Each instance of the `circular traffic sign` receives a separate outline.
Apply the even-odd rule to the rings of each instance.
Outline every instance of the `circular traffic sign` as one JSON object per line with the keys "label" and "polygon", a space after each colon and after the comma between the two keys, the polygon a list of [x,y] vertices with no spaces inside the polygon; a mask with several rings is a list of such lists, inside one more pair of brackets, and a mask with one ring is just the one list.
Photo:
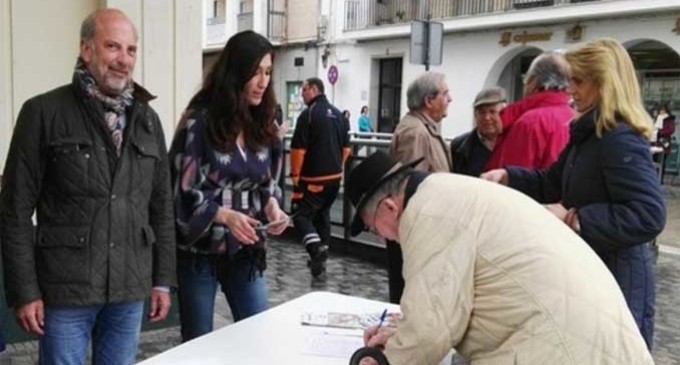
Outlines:
{"label": "circular traffic sign", "polygon": [[330,84],[333,85],[337,82],[339,75],[337,67],[335,65],[331,65],[329,68],[327,77]]}

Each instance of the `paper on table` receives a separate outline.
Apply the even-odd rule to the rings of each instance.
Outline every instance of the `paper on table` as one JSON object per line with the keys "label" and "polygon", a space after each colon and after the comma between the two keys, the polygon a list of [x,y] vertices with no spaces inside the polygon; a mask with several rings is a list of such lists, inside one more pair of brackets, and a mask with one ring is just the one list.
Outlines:
{"label": "paper on table", "polygon": [[[381,316],[383,312],[360,313],[326,312],[303,312],[301,322],[303,325],[327,327],[343,328],[364,329],[381,323]],[[398,312],[387,313],[383,326],[396,327],[401,318],[401,314]]]}
{"label": "paper on table", "polygon": [[224,365],[224,361],[216,357],[201,357],[199,362],[196,360],[183,359],[173,360],[167,360],[163,363],[166,365],[196,365],[198,362],[202,365]]}
{"label": "paper on table", "polygon": [[311,334],[306,338],[305,345],[302,352],[308,354],[330,357],[344,358],[349,359],[353,353],[364,345],[362,336],[355,336],[351,335],[330,333],[326,332],[327,333],[317,333]]}

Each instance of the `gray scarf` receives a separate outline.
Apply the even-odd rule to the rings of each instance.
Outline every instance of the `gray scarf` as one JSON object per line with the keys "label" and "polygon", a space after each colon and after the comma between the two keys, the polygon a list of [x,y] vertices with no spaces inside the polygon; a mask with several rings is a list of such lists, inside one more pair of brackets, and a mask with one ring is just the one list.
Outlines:
{"label": "gray scarf", "polygon": [[133,95],[134,87],[131,81],[120,94],[114,97],[106,95],[101,92],[94,78],[87,69],[83,60],[79,57],[75,66],[74,75],[79,81],[82,87],[90,97],[95,98],[101,102],[104,109],[104,118],[107,127],[111,134],[112,140],[115,147],[117,155],[120,156],[126,119],[125,114],[126,108],[133,104]]}

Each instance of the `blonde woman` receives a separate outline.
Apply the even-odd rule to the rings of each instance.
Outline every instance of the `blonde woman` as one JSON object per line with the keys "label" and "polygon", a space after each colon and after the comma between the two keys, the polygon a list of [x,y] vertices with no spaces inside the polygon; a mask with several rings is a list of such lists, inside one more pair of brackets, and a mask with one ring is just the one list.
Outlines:
{"label": "blonde woman", "polygon": [[654,168],[648,142],[652,132],[652,124],[641,103],[640,92],[631,59],[619,43],[610,39],[601,39],[568,50],[565,55],[570,67],[570,93],[579,116],[572,123],[569,142],[556,163],[544,170],[525,169],[514,167],[489,171],[482,178],[506,184],[527,194],[545,205],[547,209],[568,225],[587,242],[600,257],[615,277],[648,347],[652,347],[654,321],[654,282],[651,255],[648,245],[662,230],[665,224],[666,213],[657,175]]}

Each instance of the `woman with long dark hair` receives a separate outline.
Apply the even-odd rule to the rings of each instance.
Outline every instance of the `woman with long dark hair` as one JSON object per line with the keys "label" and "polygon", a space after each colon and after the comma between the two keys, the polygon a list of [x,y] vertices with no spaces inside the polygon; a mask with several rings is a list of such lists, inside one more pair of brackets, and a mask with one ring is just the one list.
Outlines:
{"label": "woman with long dark hair", "polygon": [[266,234],[280,234],[286,229],[288,217],[280,208],[271,179],[272,156],[271,150],[278,140],[278,127],[274,121],[276,101],[271,82],[273,49],[269,41],[255,32],[247,31],[234,35],[228,42],[205,80],[201,89],[191,100],[179,124],[171,149],[177,236],[179,297],[182,340],[186,341],[212,331],[215,292],[219,284],[229,304],[236,322],[268,308],[266,282],[262,274],[266,267]]}

